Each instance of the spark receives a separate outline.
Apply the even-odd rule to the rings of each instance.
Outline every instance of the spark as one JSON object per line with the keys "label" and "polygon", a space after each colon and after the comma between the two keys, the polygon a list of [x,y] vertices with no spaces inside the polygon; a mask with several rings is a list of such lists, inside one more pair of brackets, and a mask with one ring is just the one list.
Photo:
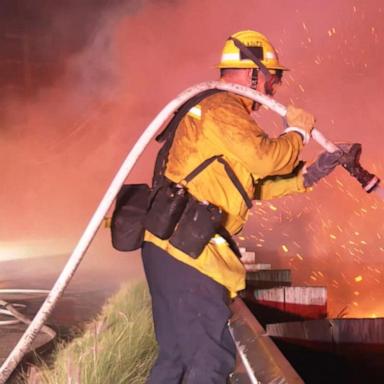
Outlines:
{"label": "spark", "polygon": [[333,27],[329,30],[328,31],[328,36],[331,37],[336,34],[336,30],[335,27]]}
{"label": "spark", "polygon": [[363,279],[364,278],[360,275],[359,275],[354,278],[354,279],[356,283],[360,283]]}
{"label": "spark", "polygon": [[288,251],[288,247],[286,245],[282,245],[282,248],[285,253],[289,252]]}

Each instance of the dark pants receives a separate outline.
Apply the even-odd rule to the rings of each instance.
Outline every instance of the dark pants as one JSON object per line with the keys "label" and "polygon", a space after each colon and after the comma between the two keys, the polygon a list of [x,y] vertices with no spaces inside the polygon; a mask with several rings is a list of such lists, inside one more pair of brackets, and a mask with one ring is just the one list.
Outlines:
{"label": "dark pants", "polygon": [[144,268],[152,298],[152,306],[156,337],[159,345],[159,354],[151,372],[148,384],[181,384],[183,377],[188,384],[225,384],[229,373],[234,370],[235,360],[235,346],[228,329],[227,322],[230,316],[228,293],[225,287],[191,267],[177,260],[161,249],[150,243],[144,243],[142,252]]}

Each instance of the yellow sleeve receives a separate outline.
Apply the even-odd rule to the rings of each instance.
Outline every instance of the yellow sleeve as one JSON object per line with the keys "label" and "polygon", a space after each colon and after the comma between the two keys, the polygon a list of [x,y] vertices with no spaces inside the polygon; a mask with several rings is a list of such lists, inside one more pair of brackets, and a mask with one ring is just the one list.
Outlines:
{"label": "yellow sleeve", "polygon": [[217,154],[222,154],[239,162],[252,174],[255,179],[259,179],[271,175],[287,174],[291,172],[298,163],[299,155],[303,145],[300,135],[294,132],[288,133],[277,138],[270,138],[257,124],[251,117],[243,104],[241,99],[227,93],[223,93],[207,102],[205,112],[202,123],[204,131],[209,137],[217,149]]}
{"label": "yellow sleeve", "polygon": [[255,199],[260,200],[269,200],[296,193],[302,193],[311,190],[304,187],[303,180],[303,176],[301,171],[298,174],[290,176],[277,176],[264,179],[259,181],[256,187],[255,195]]}

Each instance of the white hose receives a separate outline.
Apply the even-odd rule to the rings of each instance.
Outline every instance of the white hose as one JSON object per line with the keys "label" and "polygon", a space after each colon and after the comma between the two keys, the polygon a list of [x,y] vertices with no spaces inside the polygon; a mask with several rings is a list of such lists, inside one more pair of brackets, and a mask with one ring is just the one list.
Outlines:
{"label": "white hose", "polygon": [[[7,379],[28,350],[34,339],[53,309],[74,274],[108,210],[128,175],[139,157],[155,134],[159,129],[178,108],[191,98],[204,91],[211,89],[217,89],[232,92],[247,97],[268,107],[283,117],[286,113],[286,108],[282,105],[269,97],[249,88],[240,85],[214,81],[197,84],[187,89],[166,105],[149,125],[129,153],[115,176],[72,253],[52,289],[31,323],[0,369],[0,384],[5,384]],[[314,131],[314,139],[326,149],[332,151],[333,147],[318,131]]]}
{"label": "white hose", "polygon": [[[13,325],[19,324],[21,322],[18,320],[4,320],[0,321],[0,326],[4,326]],[[12,317],[14,316],[9,315]]]}
{"label": "white hose", "polygon": [[38,295],[42,294],[45,295],[49,293],[50,292],[49,290],[41,289],[0,289],[0,295],[3,294],[32,294]]}
{"label": "white hose", "polygon": [[[25,307],[25,305],[21,304],[12,304],[7,302],[3,300],[0,300],[0,305],[7,309],[3,310],[0,309],[0,313],[5,314],[5,315],[14,317],[17,321],[17,322],[21,322],[28,325],[31,323],[31,320],[17,310],[16,311],[16,307]],[[50,336],[52,339],[56,337],[56,332],[52,329],[46,325],[42,325],[41,330],[43,332]],[[6,325],[4,321],[1,325]],[[10,321],[8,321],[8,326],[10,323]]]}
{"label": "white hose", "polygon": [[[4,309],[0,309],[0,315],[4,315],[12,318],[15,320],[1,320],[0,323],[0,327],[3,326],[5,326],[19,324],[20,322],[19,320],[15,319],[14,315],[8,310]],[[25,305],[21,304],[13,304],[13,307],[25,307]],[[0,305],[3,306],[7,304],[7,303],[2,300],[0,300]]]}
{"label": "white hose", "polygon": [[[43,294],[45,295],[49,293],[49,290],[33,289],[0,289],[0,298],[2,294],[10,295],[19,294],[38,295]],[[0,322],[0,326],[3,326],[19,324],[21,320],[16,319],[14,320],[1,320]],[[8,310],[6,310],[0,309],[0,314],[1,314],[15,318],[14,314],[13,314]],[[20,307],[24,308],[27,305],[21,304],[13,304],[11,305],[15,308]],[[5,306],[8,304],[8,303],[0,299],[0,305]]]}

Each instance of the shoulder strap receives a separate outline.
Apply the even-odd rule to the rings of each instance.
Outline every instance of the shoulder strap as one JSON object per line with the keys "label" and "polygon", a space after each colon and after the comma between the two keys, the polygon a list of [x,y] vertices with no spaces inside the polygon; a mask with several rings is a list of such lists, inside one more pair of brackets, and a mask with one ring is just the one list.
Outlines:
{"label": "shoulder strap", "polygon": [[242,256],[240,252],[239,248],[237,244],[231,235],[226,228],[223,225],[218,228],[217,233],[224,238],[227,242],[230,248],[236,255],[240,260]]}
{"label": "shoulder strap", "polygon": [[218,158],[218,161],[223,164],[228,175],[232,182],[235,186],[241,195],[247,206],[249,210],[250,209],[252,208],[252,202],[244,188],[240,181],[227,161],[222,158]]}
{"label": "shoulder strap", "polygon": [[[176,129],[184,116],[191,108],[200,102],[205,98],[209,96],[222,91],[217,89],[213,89],[202,92],[183,104],[162,132],[156,137],[156,141],[161,142],[166,141],[160,150],[156,159],[155,167],[152,182],[153,189],[156,190],[161,185],[168,158],[168,154],[174,139]],[[216,155],[204,161],[199,165],[188,175],[184,179],[187,183],[195,177],[214,161],[217,160],[224,165],[226,172],[234,185],[241,195],[249,209],[252,207],[252,203],[240,181],[228,163],[222,157],[222,155]]]}
{"label": "shoulder strap", "polygon": [[222,91],[217,89],[209,89],[211,90],[204,91],[190,99],[177,110],[175,114],[171,120],[167,125],[163,131],[156,137],[156,141],[161,142],[165,142],[163,146],[160,150],[157,156],[155,164],[154,172],[152,180],[152,185],[154,189],[160,186],[162,182],[168,158],[168,154],[173,142],[176,130],[179,124],[185,115],[192,107],[196,105],[200,102],[205,98],[209,96]]}
{"label": "shoulder strap", "polygon": [[210,158],[206,159],[187,175],[183,180],[184,181],[187,183],[188,183],[193,179],[207,167],[214,161],[217,159],[218,159],[223,155],[215,155]]}
{"label": "shoulder strap", "polygon": [[185,182],[188,183],[200,173],[214,161],[216,160],[222,164],[223,164],[226,172],[231,181],[234,185],[240,194],[247,205],[248,209],[252,208],[252,202],[240,181],[236,175],[232,168],[229,164],[223,157],[223,155],[215,155],[210,158],[206,159],[187,175],[184,179]]}

